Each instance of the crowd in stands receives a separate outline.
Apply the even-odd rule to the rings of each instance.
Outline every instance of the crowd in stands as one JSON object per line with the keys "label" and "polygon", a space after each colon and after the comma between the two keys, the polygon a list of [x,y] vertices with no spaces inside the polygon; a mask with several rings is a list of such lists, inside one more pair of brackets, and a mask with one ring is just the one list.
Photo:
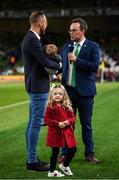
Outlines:
{"label": "crowd in stands", "polygon": [[[102,70],[103,72],[105,81],[119,81],[119,48],[118,41],[119,43],[119,38],[118,34],[114,33],[109,33],[101,32],[97,30],[96,30],[89,34],[89,36],[93,38],[92,39],[100,44],[101,50],[100,66],[98,71],[97,74],[97,80],[100,82]],[[23,64],[21,56],[21,43],[22,35],[19,35],[15,36],[11,35],[7,40],[6,45],[7,43],[7,48],[0,47],[0,75],[8,75],[19,74],[23,74],[24,72]],[[46,39],[43,39],[43,44],[46,44],[51,43],[51,38],[55,44],[61,47],[65,38],[62,33],[62,42],[61,39],[61,34],[60,36],[46,33]],[[14,44],[11,48],[10,43],[13,44]],[[11,38],[13,36],[12,40],[11,42]],[[47,42],[46,40],[47,38]]]}
{"label": "crowd in stands", "polygon": [[[102,48],[100,54],[101,52],[100,65],[100,66],[97,73],[97,80],[100,81],[101,77],[101,73],[103,70],[104,76],[104,80],[107,81],[119,81],[119,52],[115,49],[106,49]],[[12,48],[14,47],[7,49],[0,48],[0,75],[8,75],[19,74],[23,74],[24,72],[23,64],[21,56],[21,50],[18,48]]]}
{"label": "crowd in stands", "polygon": [[112,50],[110,49],[106,49],[104,50],[105,49],[101,50],[101,54],[100,65],[99,69],[97,73],[97,79],[101,79],[101,74],[103,71],[104,75],[104,81],[119,81],[119,52],[117,50],[113,49]]}
{"label": "crowd in stands", "polygon": [[[1,12],[5,11],[14,10],[29,10],[29,11],[33,9],[42,9],[46,10],[47,8],[50,9],[60,9],[65,8],[63,9],[72,8],[86,8],[86,7],[90,8],[94,8],[96,9],[101,7],[103,9],[111,7],[112,8],[118,8],[119,6],[119,0],[107,0],[109,1],[103,0],[91,0],[89,1],[85,0],[81,1],[77,0],[73,1],[72,0],[68,0],[68,4],[65,0],[34,0],[36,1],[31,0],[27,1],[28,0],[22,0],[17,2],[12,0],[5,0],[0,2],[0,10]],[[101,72],[103,71],[105,81],[119,81],[119,44],[118,46],[119,38],[119,34],[117,31],[113,32],[112,31],[106,32],[102,32],[98,30],[93,30],[95,31],[91,32],[89,36],[94,38],[92,38],[92,39],[97,42],[101,45],[101,54],[100,65],[99,69],[97,73],[97,80],[100,80],[101,76]],[[23,64],[21,56],[21,51],[20,47],[16,48],[16,44],[19,44],[23,35],[23,34],[18,35],[18,33],[15,34],[7,32],[2,32],[3,34],[1,37],[1,44],[3,40],[7,45],[8,43],[15,44],[15,46],[10,48],[6,48],[0,47],[0,75],[17,74],[23,74],[24,73]],[[54,42],[60,46],[63,44],[64,39],[63,38],[66,37],[62,35],[60,36],[55,34],[51,35],[51,36],[55,37]],[[112,45],[116,45],[114,44],[118,45],[117,47]],[[4,39],[4,38],[5,37],[6,39],[6,43]],[[109,46],[106,45],[108,44]]]}
{"label": "crowd in stands", "polygon": [[20,74],[22,73],[22,75],[24,71],[23,68],[23,64],[21,60],[21,50],[19,48],[15,48],[14,47],[10,48],[0,48],[0,75],[5,75]]}

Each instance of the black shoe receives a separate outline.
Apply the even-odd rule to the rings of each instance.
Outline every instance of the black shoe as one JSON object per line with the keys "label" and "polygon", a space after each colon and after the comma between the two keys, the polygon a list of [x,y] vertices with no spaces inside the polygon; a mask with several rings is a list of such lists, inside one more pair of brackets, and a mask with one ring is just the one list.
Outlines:
{"label": "black shoe", "polygon": [[31,163],[26,163],[27,167],[27,170],[38,171],[48,171],[51,169],[49,167],[45,166],[40,162],[38,161],[39,162]]}
{"label": "black shoe", "polygon": [[47,162],[39,160],[39,158],[37,158],[37,159],[40,165],[41,164],[42,166],[49,167],[50,167],[50,164]]}
{"label": "black shoe", "polygon": [[93,164],[98,164],[102,162],[93,155],[89,155],[85,158],[86,160],[87,161]]}

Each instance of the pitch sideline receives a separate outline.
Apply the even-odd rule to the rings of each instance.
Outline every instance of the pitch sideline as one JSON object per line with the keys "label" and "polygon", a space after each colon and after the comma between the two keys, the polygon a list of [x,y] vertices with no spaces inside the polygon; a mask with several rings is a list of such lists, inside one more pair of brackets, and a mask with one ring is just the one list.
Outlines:
{"label": "pitch sideline", "polygon": [[23,101],[21,102],[8,105],[1,107],[0,106],[0,110],[5,109],[11,108],[14,107],[28,103],[30,101],[26,100],[28,101]]}

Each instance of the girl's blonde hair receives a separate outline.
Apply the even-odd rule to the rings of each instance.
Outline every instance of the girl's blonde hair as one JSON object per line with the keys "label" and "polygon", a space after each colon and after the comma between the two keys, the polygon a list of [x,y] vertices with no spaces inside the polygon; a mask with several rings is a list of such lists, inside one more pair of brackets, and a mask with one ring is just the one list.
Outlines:
{"label": "girl's blonde hair", "polygon": [[64,93],[63,98],[63,100],[61,106],[69,110],[69,111],[73,111],[72,105],[67,93],[63,85],[56,85],[53,87],[51,87],[48,97],[48,99],[46,104],[47,106],[52,108],[54,103],[53,98],[52,100],[53,95],[53,91],[58,88],[62,89]]}

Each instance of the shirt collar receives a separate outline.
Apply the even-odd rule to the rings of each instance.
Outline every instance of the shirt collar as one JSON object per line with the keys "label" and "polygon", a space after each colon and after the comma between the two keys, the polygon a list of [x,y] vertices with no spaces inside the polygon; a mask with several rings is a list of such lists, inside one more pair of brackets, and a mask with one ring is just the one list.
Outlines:
{"label": "shirt collar", "polygon": [[75,45],[80,44],[81,48],[82,47],[84,42],[86,38],[85,38],[81,41],[79,42],[81,43],[78,43],[74,42],[74,46],[77,46]]}
{"label": "shirt collar", "polygon": [[30,29],[30,31],[32,31],[40,41],[41,37],[34,31]]}

